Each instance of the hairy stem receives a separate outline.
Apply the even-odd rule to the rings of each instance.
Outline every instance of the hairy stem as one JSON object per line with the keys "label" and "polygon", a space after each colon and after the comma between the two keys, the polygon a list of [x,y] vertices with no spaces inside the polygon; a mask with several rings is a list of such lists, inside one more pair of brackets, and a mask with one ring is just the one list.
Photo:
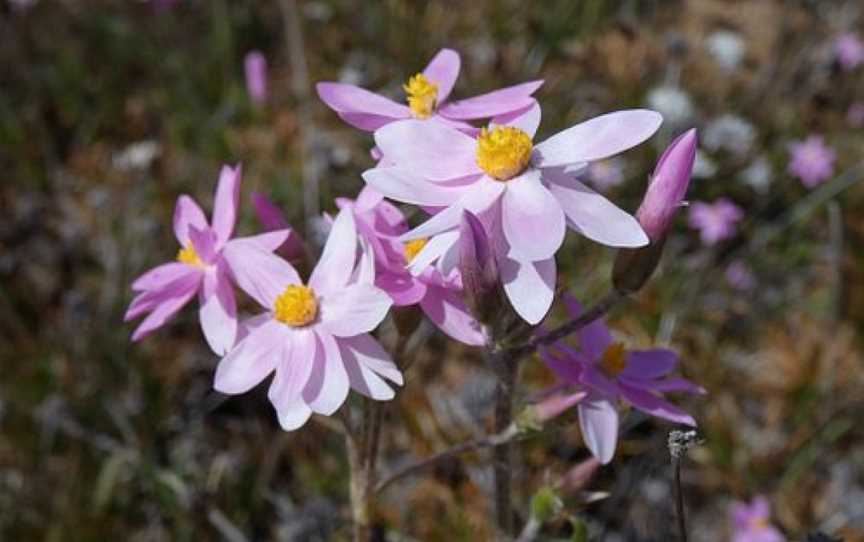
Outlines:
{"label": "hairy stem", "polygon": [[680,542],[687,542],[687,536],[685,512],[683,494],[681,484],[681,457],[673,455],[672,460],[674,475],[673,489],[676,509],[676,518]]}
{"label": "hairy stem", "polygon": [[[511,502],[512,462],[513,448],[509,440],[495,445],[493,455],[494,499],[496,522],[501,532],[509,538],[513,535],[513,518]],[[516,377],[516,367],[505,353],[489,353],[489,362],[498,374],[498,381],[495,392],[494,421],[494,433],[499,433],[506,430],[512,423],[513,413],[513,394]]]}
{"label": "hairy stem", "polygon": [[354,533],[353,538],[355,542],[370,542],[372,533],[371,526],[372,513],[371,503],[367,498],[369,485],[367,477],[367,472],[364,467],[365,455],[362,445],[362,438],[359,442],[348,430],[345,435],[345,439],[350,471],[350,485],[349,489]]}

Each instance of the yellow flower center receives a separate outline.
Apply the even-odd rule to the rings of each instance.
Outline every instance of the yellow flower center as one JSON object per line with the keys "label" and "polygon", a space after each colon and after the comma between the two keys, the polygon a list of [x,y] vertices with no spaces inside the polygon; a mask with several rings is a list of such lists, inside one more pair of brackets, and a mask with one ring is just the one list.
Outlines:
{"label": "yellow flower center", "polygon": [[483,128],[477,140],[477,148],[476,161],[480,168],[497,180],[505,181],[521,173],[528,164],[533,146],[530,136],[519,128],[508,126],[497,126],[492,129]]}
{"label": "yellow flower center", "polygon": [[201,266],[202,262],[197,254],[197,253],[191,243],[184,247],[179,250],[176,259],[180,262],[188,265],[197,266]]}
{"label": "yellow flower center", "polygon": [[407,95],[407,100],[412,113],[416,118],[423,119],[428,118],[432,113],[436,104],[438,88],[437,85],[428,80],[421,72],[409,78],[403,88]]}
{"label": "yellow flower center", "polygon": [[316,318],[318,309],[318,304],[312,289],[302,285],[288,285],[285,289],[277,298],[274,303],[274,311],[275,318],[279,321],[295,327],[300,327],[308,324]]}
{"label": "yellow flower center", "polygon": [[615,378],[623,371],[627,364],[625,355],[626,351],[623,343],[615,342],[608,346],[602,355],[599,363],[601,371],[611,378]]}
{"label": "yellow flower center", "polygon": [[405,242],[403,248],[403,253],[406,263],[410,263],[423,248],[424,248],[429,239],[421,238],[420,239],[416,239]]}

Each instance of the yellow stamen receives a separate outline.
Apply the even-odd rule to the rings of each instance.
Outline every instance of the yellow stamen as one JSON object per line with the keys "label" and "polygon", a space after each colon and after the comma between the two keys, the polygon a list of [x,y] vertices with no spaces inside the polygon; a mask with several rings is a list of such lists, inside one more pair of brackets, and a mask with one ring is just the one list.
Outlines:
{"label": "yellow stamen", "polygon": [[406,263],[410,263],[423,248],[424,248],[429,239],[421,238],[420,239],[416,239],[405,242],[403,248],[403,253]]}
{"label": "yellow stamen", "polygon": [[288,285],[275,301],[273,310],[275,318],[279,321],[295,327],[303,326],[308,324],[316,318],[318,309],[318,304],[312,289],[302,285]]}
{"label": "yellow stamen", "polygon": [[508,126],[497,126],[490,130],[483,128],[478,138],[476,161],[480,168],[497,180],[505,181],[512,178],[522,172],[528,164],[533,146],[530,136],[519,128]]}
{"label": "yellow stamen", "polygon": [[421,72],[409,78],[403,88],[407,95],[407,101],[414,117],[421,119],[428,118],[432,113],[436,105],[438,86],[426,78]]}
{"label": "yellow stamen", "polygon": [[602,371],[610,378],[615,378],[623,371],[627,364],[625,355],[626,351],[623,343],[615,342],[608,346],[602,355],[599,364]]}
{"label": "yellow stamen", "polygon": [[197,254],[197,253],[191,243],[186,246],[182,248],[178,251],[177,257],[177,261],[188,265],[197,266],[201,266],[202,262]]}

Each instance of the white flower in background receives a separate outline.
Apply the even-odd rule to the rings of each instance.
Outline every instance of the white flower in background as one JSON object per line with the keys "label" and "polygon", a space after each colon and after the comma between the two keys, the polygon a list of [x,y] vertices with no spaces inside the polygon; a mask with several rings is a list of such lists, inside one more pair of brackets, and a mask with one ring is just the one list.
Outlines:
{"label": "white flower in background", "polygon": [[741,172],[741,180],[758,192],[765,193],[768,189],[773,179],[773,173],[771,165],[767,158],[763,156],[760,156],[745,169]]}
{"label": "white flower in background", "polygon": [[151,140],[146,140],[131,144],[120,152],[114,154],[112,161],[114,167],[120,170],[128,171],[135,169],[147,170],[151,164],[161,153],[161,146],[158,142]]}
{"label": "white flower in background", "polygon": [[706,47],[708,51],[717,63],[724,69],[728,71],[733,71],[739,67],[746,51],[746,45],[740,34],[726,30],[722,30],[713,33],[706,39]]}
{"label": "white flower in background", "polygon": [[647,96],[647,104],[649,108],[658,112],[664,117],[664,121],[674,125],[685,121],[692,117],[694,110],[692,102],[688,94],[678,87],[671,85],[665,85],[653,88]]}
{"label": "white flower in background", "polygon": [[741,117],[736,115],[726,114],[710,122],[703,133],[702,141],[705,147],[712,151],[724,150],[732,154],[739,156],[746,154],[752,147],[756,137],[756,131],[753,125]]}
{"label": "white flower in background", "polygon": [[692,178],[709,178],[714,176],[717,171],[717,166],[715,162],[701,150],[697,149],[692,174]]}

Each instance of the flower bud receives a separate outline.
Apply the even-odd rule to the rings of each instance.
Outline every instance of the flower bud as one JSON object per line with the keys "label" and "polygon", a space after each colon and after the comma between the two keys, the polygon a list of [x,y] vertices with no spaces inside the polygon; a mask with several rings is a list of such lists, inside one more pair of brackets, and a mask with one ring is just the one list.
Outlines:
{"label": "flower bud", "polygon": [[468,211],[464,211],[460,227],[459,252],[459,268],[467,305],[479,322],[484,323],[495,317],[495,312],[500,308],[499,275],[491,243],[482,223],[477,217]]}
{"label": "flower bud", "polygon": [[636,213],[636,217],[650,241],[649,245],[640,248],[619,250],[613,269],[613,283],[618,293],[629,294],[638,291],[651,276],[659,263],[668,229],[677,210],[681,205],[689,184],[696,153],[697,137],[695,129],[690,129],[672,142],[661,156],[656,166],[641,204]]}
{"label": "flower bud", "polygon": [[289,230],[291,231],[284,242],[276,251],[289,261],[295,263],[303,260],[306,255],[305,245],[295,230],[290,227],[283,214],[273,202],[263,195],[257,192],[252,192],[252,198],[253,206],[258,219],[266,231]]}
{"label": "flower bud", "polygon": [[248,94],[251,100],[254,104],[259,106],[265,103],[268,95],[267,72],[267,63],[265,58],[261,52],[256,50],[248,53],[244,59],[244,64],[245,80]]}

